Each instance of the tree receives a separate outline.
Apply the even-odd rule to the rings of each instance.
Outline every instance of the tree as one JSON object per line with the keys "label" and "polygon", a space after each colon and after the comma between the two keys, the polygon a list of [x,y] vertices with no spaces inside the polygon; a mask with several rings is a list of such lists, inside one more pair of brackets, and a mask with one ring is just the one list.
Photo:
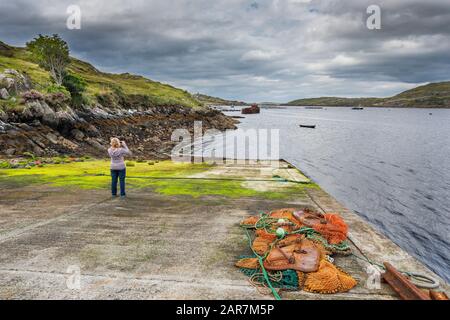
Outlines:
{"label": "tree", "polygon": [[56,34],[52,36],[38,34],[40,35],[26,44],[27,48],[31,53],[34,59],[38,62],[41,67],[50,72],[51,75],[56,84],[61,85],[63,81],[65,69],[70,61],[68,44]]}

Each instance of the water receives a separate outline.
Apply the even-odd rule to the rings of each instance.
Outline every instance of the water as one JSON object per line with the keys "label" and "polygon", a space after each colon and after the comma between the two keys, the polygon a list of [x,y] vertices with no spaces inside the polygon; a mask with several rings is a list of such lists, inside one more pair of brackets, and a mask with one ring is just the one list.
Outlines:
{"label": "water", "polygon": [[[261,114],[248,116],[241,120],[239,127],[243,129],[256,128],[280,129],[280,156],[297,166],[320,185],[325,190],[368,221],[398,245],[417,258],[446,280],[450,281],[449,261],[450,232],[450,110],[438,109],[393,109],[373,108],[357,111],[346,108],[326,108],[322,110],[311,110],[300,107],[291,107],[284,109],[263,109]],[[300,124],[317,124],[317,129],[299,128]]]}

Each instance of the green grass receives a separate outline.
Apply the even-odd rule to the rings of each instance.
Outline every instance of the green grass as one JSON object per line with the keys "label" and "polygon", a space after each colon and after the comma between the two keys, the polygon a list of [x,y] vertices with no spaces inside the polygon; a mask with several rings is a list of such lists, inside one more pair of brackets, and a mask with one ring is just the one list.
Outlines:
{"label": "green grass", "polygon": [[6,69],[14,69],[22,73],[26,73],[30,77],[33,84],[38,90],[43,89],[51,84],[51,78],[48,72],[41,68],[36,64],[32,62],[30,55],[27,51],[20,49],[14,48],[12,54],[13,52],[13,57],[4,56],[0,54],[0,73]]}
{"label": "green grass", "polygon": [[72,58],[71,63],[68,69],[72,72],[82,77],[88,84],[87,92],[89,97],[93,98],[100,94],[114,93],[118,89],[126,95],[139,95],[148,96],[152,102],[163,105],[176,104],[193,107],[199,106],[199,102],[187,92],[183,90],[145,78],[141,76],[128,74],[113,74],[101,72],[91,65],[78,59]]}
{"label": "green grass", "polygon": [[[147,79],[145,77],[128,74],[114,74],[102,72],[97,69],[89,63],[71,57],[71,62],[67,70],[83,78],[87,83],[86,100],[92,102],[100,95],[111,94],[116,92],[120,92],[127,96],[132,96],[136,95],[145,96],[152,105],[179,105],[191,107],[198,107],[202,104],[185,90],[179,89],[169,85]],[[52,84],[51,78],[48,72],[38,66],[32,59],[30,54],[26,49],[10,47],[3,44],[4,48],[8,47],[8,49],[0,50],[0,73],[7,69],[14,69],[29,76],[36,90],[43,91]]]}
{"label": "green grass", "polygon": [[[158,193],[170,196],[181,195],[190,196],[196,198],[209,195],[236,198],[246,197],[270,199],[289,199],[297,196],[308,188],[317,188],[315,184],[293,184],[287,188],[282,188],[278,191],[259,191],[245,187],[242,181],[232,180],[184,179],[179,179],[208,171],[214,165],[208,164],[174,163],[170,161],[162,161],[150,166],[146,163],[136,163],[134,167],[127,167],[127,186],[132,189],[149,188]],[[34,184],[49,184],[56,187],[86,189],[90,190],[99,189],[107,190],[110,184],[109,169],[109,160],[93,160],[82,162],[76,162],[61,164],[50,164],[43,167],[34,167],[30,169],[0,169],[0,185],[6,187],[22,187]],[[169,178],[167,179],[147,179],[149,178]]]}

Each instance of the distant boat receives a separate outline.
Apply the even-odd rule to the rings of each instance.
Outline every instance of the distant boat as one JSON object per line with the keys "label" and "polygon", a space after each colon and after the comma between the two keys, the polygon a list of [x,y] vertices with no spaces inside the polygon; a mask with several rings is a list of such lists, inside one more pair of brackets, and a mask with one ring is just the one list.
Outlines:
{"label": "distant boat", "polygon": [[316,127],[316,125],[304,125],[300,124],[299,126],[302,128],[306,128],[315,129]]}
{"label": "distant boat", "polygon": [[310,107],[305,107],[305,109],[319,110],[324,108],[322,107],[308,106]]}
{"label": "distant boat", "polygon": [[364,108],[360,106],[356,107],[353,107],[352,110],[364,110]]}
{"label": "distant boat", "polygon": [[258,114],[260,113],[260,109],[257,104],[252,104],[251,107],[242,109],[241,112],[243,114]]}

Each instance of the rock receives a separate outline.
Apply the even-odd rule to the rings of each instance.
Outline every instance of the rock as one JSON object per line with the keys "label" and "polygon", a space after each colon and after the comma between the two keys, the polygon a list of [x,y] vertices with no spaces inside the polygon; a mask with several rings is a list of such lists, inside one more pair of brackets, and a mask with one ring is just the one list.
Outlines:
{"label": "rock", "polygon": [[24,123],[20,123],[16,125],[18,126],[16,127],[18,127],[26,131],[32,131],[33,129],[28,125]]}
{"label": "rock", "polygon": [[97,149],[102,151],[106,151],[106,147],[101,144],[97,141],[93,139],[87,139],[87,142],[92,146]]}
{"label": "rock", "polygon": [[86,129],[86,132],[91,136],[96,137],[100,135],[100,134],[99,130],[93,125],[91,124],[90,123]]}
{"label": "rock", "polygon": [[84,137],[85,137],[84,133],[77,129],[73,129],[71,132],[72,136],[78,141],[83,141]]}
{"label": "rock", "polygon": [[33,121],[30,125],[34,127],[38,127],[42,125],[40,121],[36,119],[36,120]]}
{"label": "rock", "polygon": [[6,155],[9,156],[15,155],[14,154],[16,150],[15,148],[8,148],[5,152]]}
{"label": "rock", "polygon": [[59,123],[59,119],[53,109],[49,107],[47,103],[40,101],[35,100],[35,101],[26,102],[26,106],[22,112],[21,116],[26,119],[37,119],[35,118],[41,119],[43,123],[53,127],[57,127]]}
{"label": "rock", "polygon": [[33,153],[38,156],[42,156],[44,154],[44,150],[40,147],[36,145],[33,148]]}
{"label": "rock", "polygon": [[19,135],[20,134],[19,131],[12,127],[7,131],[7,134],[11,137],[15,137]]}
{"label": "rock", "polygon": [[58,138],[55,134],[51,133],[48,133],[46,136],[47,139],[53,144],[58,144]]}
{"label": "rock", "polygon": [[0,119],[1,121],[5,121],[5,123],[8,119],[8,115],[2,110],[0,110]]}
{"label": "rock", "polygon": [[6,69],[0,76],[0,88],[5,88],[11,93],[17,94],[24,91],[31,89],[31,82],[28,76],[20,73],[13,69]]}
{"label": "rock", "polygon": [[6,130],[5,126],[6,124],[2,121],[0,119],[0,133],[6,133],[7,128]]}
{"label": "rock", "polygon": [[74,150],[80,147],[79,146],[79,145],[69,140],[64,138],[65,137],[60,137],[59,140],[60,144],[65,147],[69,149]]}
{"label": "rock", "polygon": [[3,73],[6,74],[10,74],[16,76],[20,76],[20,74],[17,70],[11,69],[5,69]]}
{"label": "rock", "polygon": [[54,127],[58,126],[59,122],[59,119],[53,109],[52,109],[45,103],[41,103],[42,106],[44,110],[44,113],[42,117],[42,122],[51,126]]}
{"label": "rock", "polygon": [[10,96],[6,88],[2,88],[1,90],[0,88],[0,99],[7,100],[11,97]]}
{"label": "rock", "polygon": [[153,144],[160,144],[161,142],[160,138],[159,138],[156,136],[149,139],[149,141]]}
{"label": "rock", "polygon": [[48,143],[48,139],[40,133],[37,132],[31,136],[30,139],[33,143],[39,146],[40,148],[45,149]]}

